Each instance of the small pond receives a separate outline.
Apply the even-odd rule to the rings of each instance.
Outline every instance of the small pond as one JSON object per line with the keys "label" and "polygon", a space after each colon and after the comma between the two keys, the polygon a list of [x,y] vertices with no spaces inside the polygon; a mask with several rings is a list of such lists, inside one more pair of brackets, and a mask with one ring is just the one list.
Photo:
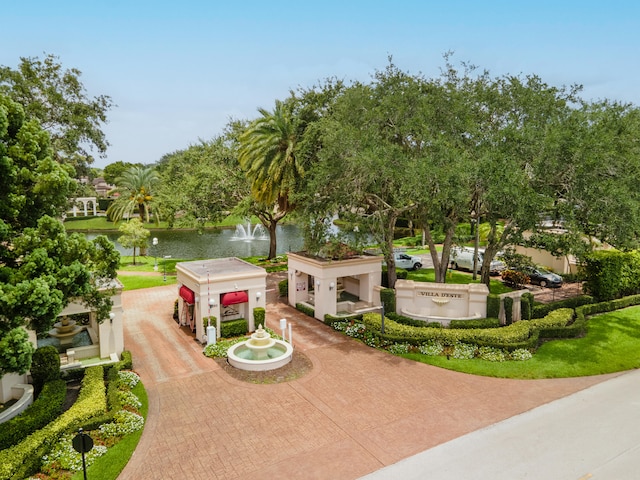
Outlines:
{"label": "small pond", "polygon": [[[269,253],[269,241],[268,236],[264,237],[258,236],[250,240],[236,239],[236,228],[225,228],[223,229],[207,230],[202,233],[191,230],[151,230],[147,255],[161,258],[168,255],[175,259],[196,259],[211,258],[265,256]],[[292,251],[300,251],[304,245],[300,230],[296,225],[279,225],[276,230],[277,246],[277,254],[283,254]],[[116,240],[122,235],[118,232],[110,232],[104,233],[97,232],[85,234],[90,241],[99,235],[105,235],[115,244],[118,251],[123,255],[129,256],[133,255],[133,249],[125,249]],[[158,238],[158,245],[154,247],[151,242],[153,237]]]}

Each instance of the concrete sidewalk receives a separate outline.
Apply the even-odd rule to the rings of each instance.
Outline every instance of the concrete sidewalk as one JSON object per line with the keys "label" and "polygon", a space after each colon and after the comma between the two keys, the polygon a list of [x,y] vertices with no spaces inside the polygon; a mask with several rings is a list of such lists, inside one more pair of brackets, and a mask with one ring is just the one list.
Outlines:
{"label": "concrete sidewalk", "polygon": [[550,480],[584,479],[633,480],[640,478],[640,370],[635,370],[587,389],[448,442],[378,471],[363,478],[369,480],[401,479],[405,480],[432,479],[442,480],[477,479],[508,480],[532,478]]}
{"label": "concrete sidewalk", "polygon": [[[488,378],[462,374],[403,359],[368,347],[277,301],[267,304],[267,324],[275,329],[281,317],[293,324],[293,346],[310,358],[313,370],[301,379],[286,383],[262,385],[245,383],[232,378],[212,360],[203,356],[201,345],[172,319],[174,301],[177,297],[177,286],[171,285],[123,293],[125,324],[125,347],[132,352],[136,371],[140,374],[149,395],[149,415],[140,443],[119,479],[253,479],[257,478],[350,480],[356,479],[472,432],[482,429],[610,379],[617,375],[534,381]],[[465,456],[466,451],[455,451],[453,462]]]}

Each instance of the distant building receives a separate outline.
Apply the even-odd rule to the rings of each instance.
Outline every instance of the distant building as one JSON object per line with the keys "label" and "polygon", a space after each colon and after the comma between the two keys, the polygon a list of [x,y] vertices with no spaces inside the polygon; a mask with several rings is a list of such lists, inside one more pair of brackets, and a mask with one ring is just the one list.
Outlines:
{"label": "distant building", "polygon": [[108,192],[114,189],[116,187],[108,184],[103,177],[96,177],[92,183],[97,195],[100,197],[106,197]]}

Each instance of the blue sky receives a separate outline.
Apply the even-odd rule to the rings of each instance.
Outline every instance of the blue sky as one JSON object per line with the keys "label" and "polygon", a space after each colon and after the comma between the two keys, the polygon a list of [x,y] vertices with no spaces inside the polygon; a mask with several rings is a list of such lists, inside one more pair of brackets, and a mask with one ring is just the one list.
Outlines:
{"label": "blue sky", "polygon": [[433,77],[438,75],[444,52],[454,51],[454,61],[468,61],[495,74],[535,74],[551,85],[583,84],[583,98],[616,100],[640,105],[640,4],[636,1],[562,1],[382,0],[305,2],[301,0],[244,1],[82,0],[23,0],[3,3],[0,9],[0,65],[16,68],[20,57],[44,57],[45,53],[58,55],[64,67],[77,68],[83,73],[82,80],[90,95],[109,95],[117,106],[109,112],[109,123],[103,128],[111,145],[105,159],[97,158],[93,166],[102,167],[114,161],[153,163],[163,156],[220,134],[230,118],[255,118],[259,107],[271,109],[275,99],[284,99],[291,88],[309,87],[328,77],[366,81],[374,71],[385,68],[389,54],[400,69]]}

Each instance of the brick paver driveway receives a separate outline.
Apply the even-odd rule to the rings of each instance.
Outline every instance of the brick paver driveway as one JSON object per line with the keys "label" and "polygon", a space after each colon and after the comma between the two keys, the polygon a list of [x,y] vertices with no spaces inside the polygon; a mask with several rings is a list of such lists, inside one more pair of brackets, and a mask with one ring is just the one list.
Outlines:
{"label": "brick paver driveway", "polygon": [[267,308],[267,324],[275,329],[279,318],[286,317],[293,323],[294,346],[304,352],[313,362],[313,372],[293,382],[269,385],[247,384],[231,378],[213,361],[202,356],[202,346],[177,326],[172,316],[177,287],[172,285],[123,293],[125,328],[125,347],[133,352],[134,364],[148,391],[150,408],[146,426],[138,448],[119,479],[354,479],[461,435],[489,425],[590,386],[612,376],[530,381],[497,379],[461,374],[405,360],[367,347],[342,335],[280,303],[271,303]]}

